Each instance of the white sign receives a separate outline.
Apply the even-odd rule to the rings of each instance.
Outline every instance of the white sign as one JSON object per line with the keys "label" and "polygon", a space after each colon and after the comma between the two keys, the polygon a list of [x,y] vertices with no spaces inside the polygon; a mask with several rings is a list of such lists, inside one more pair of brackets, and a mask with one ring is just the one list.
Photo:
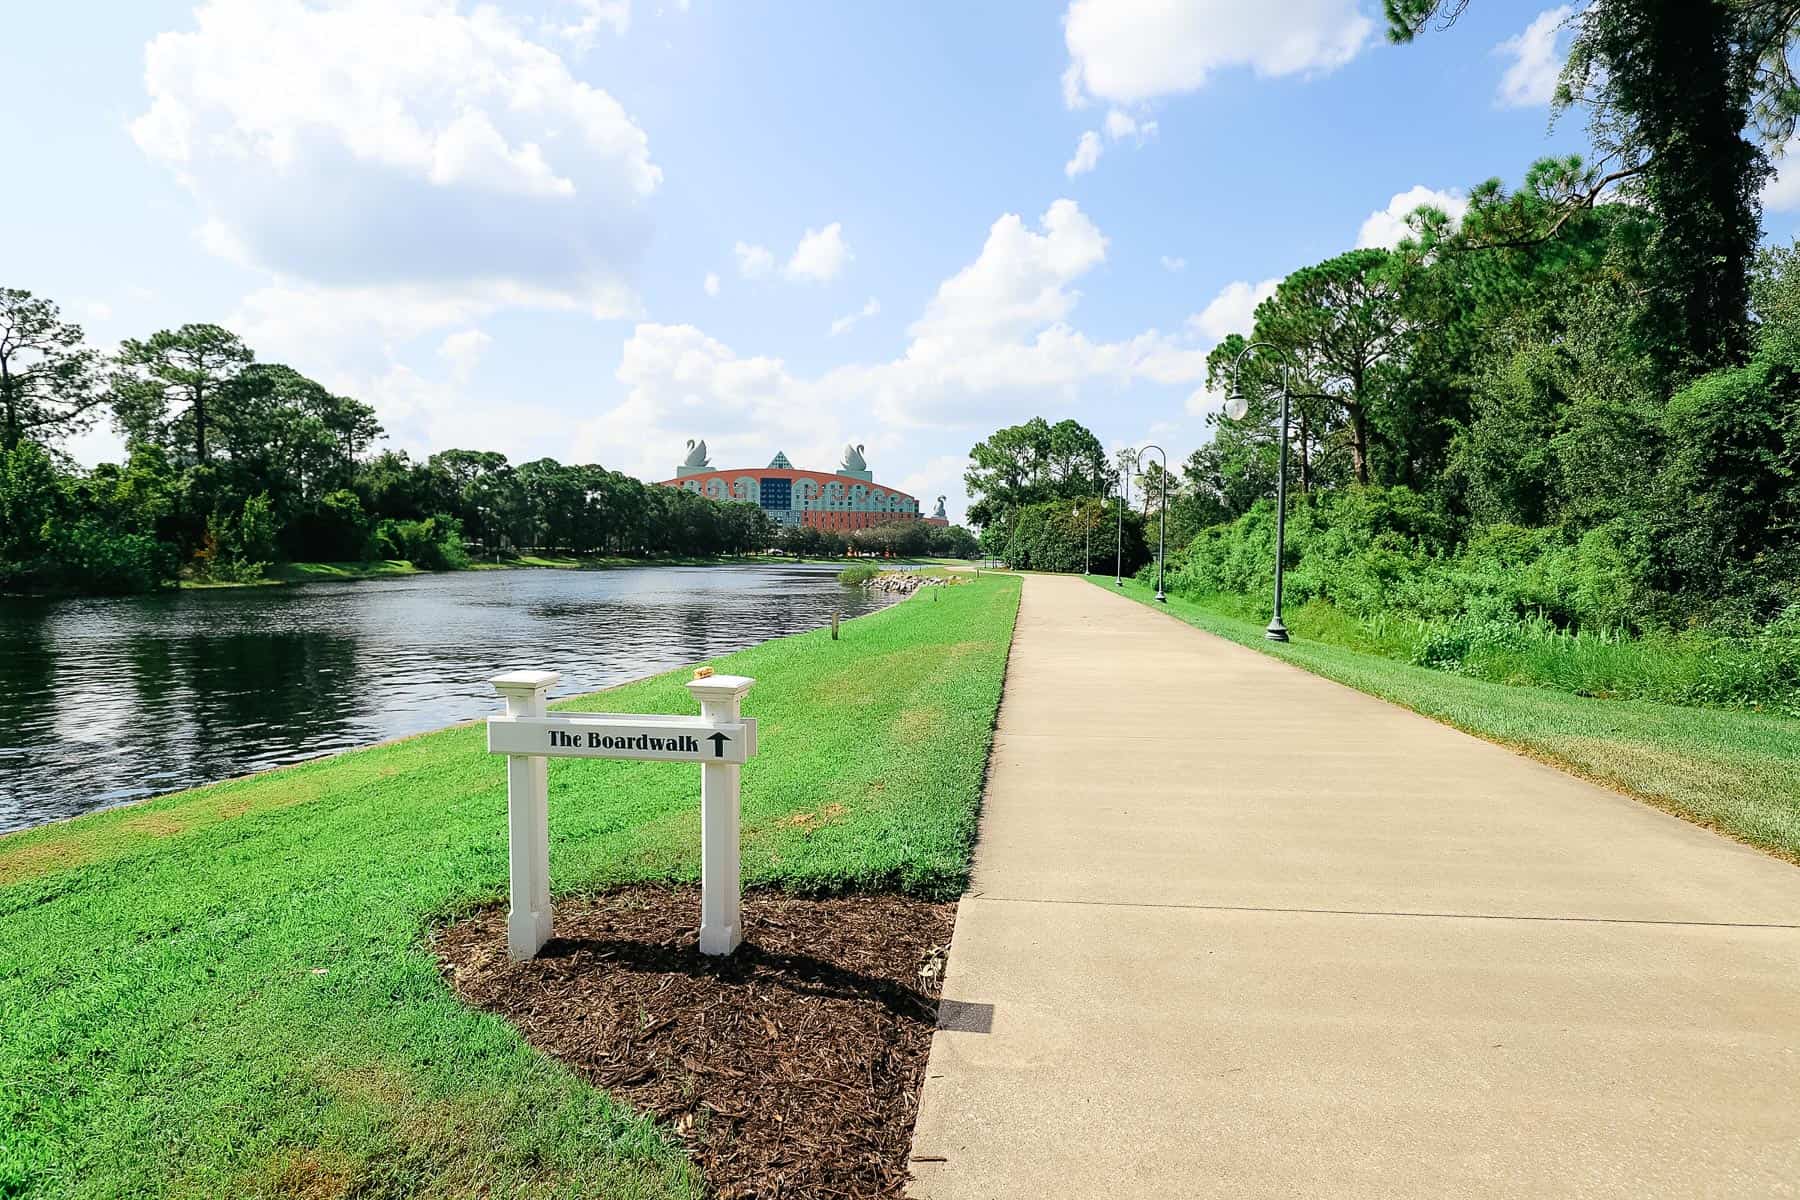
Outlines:
{"label": "white sign", "polygon": [[488,750],[493,753],[542,755],[552,757],[618,758],[699,763],[718,762],[741,764],[755,753],[755,720],[720,725],[697,717],[661,717],[626,714],[572,713],[545,717],[490,716],[488,723]]}
{"label": "white sign", "polygon": [[561,677],[554,671],[518,671],[495,677],[492,682],[506,701],[506,713],[488,719],[489,751],[507,756],[510,901],[508,924],[509,955],[516,960],[532,958],[550,936],[552,924],[548,866],[547,760],[551,757],[602,757],[691,763],[701,765],[702,853],[702,919],[699,940],[703,954],[728,955],[741,943],[740,765],[757,752],[756,722],[740,716],[739,705],[755,680],[739,676],[705,676],[686,684],[701,706],[701,716],[585,713],[547,714],[547,695]]}

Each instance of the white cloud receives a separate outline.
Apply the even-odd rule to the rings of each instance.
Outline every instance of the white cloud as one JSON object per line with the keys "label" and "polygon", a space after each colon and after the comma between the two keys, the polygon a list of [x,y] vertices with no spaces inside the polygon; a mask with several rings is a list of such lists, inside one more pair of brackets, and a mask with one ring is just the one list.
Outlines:
{"label": "white cloud", "polygon": [[993,223],[977,260],[941,284],[924,314],[910,331],[917,340],[935,344],[971,338],[988,342],[1016,337],[1029,329],[1063,321],[1079,296],[1067,286],[1105,260],[1107,239],[1072,199],[1055,201],[1040,221],[1041,233],[1032,231],[1018,215],[1006,214]]}
{"label": "white cloud", "polygon": [[1781,212],[1800,210],[1800,170],[1793,169],[1800,164],[1800,136],[1796,136],[1772,156],[1776,172],[1768,181],[1760,195],[1764,209]]}
{"label": "white cloud", "polygon": [[[1016,416],[1023,404],[1073,406],[1092,389],[1114,394],[1136,380],[1190,387],[1204,378],[1206,347],[1152,330],[1119,342],[1095,342],[1066,323],[1080,298],[1075,283],[1104,262],[1108,240],[1074,201],[1062,198],[1034,225],[1011,213],[996,219],[974,261],[944,281],[908,332],[909,342],[899,357],[845,365],[811,378],[796,375],[777,357],[745,356],[693,326],[639,325],[625,346],[618,375],[628,392],[625,401],[582,426],[577,458],[611,463],[642,458],[641,469],[666,476],[685,437],[706,436],[718,462],[781,445],[795,461],[829,461],[852,431],[859,441],[914,444],[923,430],[980,430]],[[859,421],[857,430],[845,431],[843,420]]]}
{"label": "white cloud", "polygon": [[1072,0],[1065,16],[1065,40],[1072,63],[1063,78],[1064,103],[1073,108],[1085,97],[1126,105],[1200,88],[1214,70],[1248,66],[1261,76],[1274,77],[1328,71],[1347,63],[1369,43],[1375,27],[1357,0],[1144,0]]}
{"label": "white cloud", "polygon": [[451,366],[453,378],[460,382],[469,379],[492,341],[490,335],[477,328],[469,328],[447,335],[439,345],[438,352]]}
{"label": "white cloud", "polygon": [[628,279],[649,237],[648,202],[661,182],[644,133],[609,94],[574,78],[564,61],[490,6],[464,13],[442,0],[340,0],[324,7],[297,0],[209,0],[196,8],[192,31],[159,34],[147,46],[145,79],[151,105],[130,127],[139,148],[176,174],[202,206],[202,242],[216,253],[275,274],[289,285],[349,291],[374,288],[506,295],[616,318],[637,310]]}
{"label": "white cloud", "polygon": [[1431,189],[1421,185],[1416,185],[1407,191],[1396,194],[1385,208],[1371,214],[1360,226],[1357,248],[1394,248],[1412,232],[1407,219],[1415,209],[1427,205],[1443,210],[1455,221],[1460,219],[1468,209],[1468,200],[1460,191]]}
{"label": "white cloud", "polygon": [[1094,170],[1103,151],[1103,146],[1099,133],[1088,130],[1081,135],[1074,155],[1064,166],[1065,175],[1070,178]]}
{"label": "white cloud", "polygon": [[1216,344],[1232,334],[1249,335],[1254,325],[1254,311],[1261,302],[1274,294],[1280,282],[1280,278],[1269,278],[1255,284],[1244,281],[1228,283],[1201,312],[1189,318],[1189,326],[1211,344]]}
{"label": "white cloud", "polygon": [[1562,64],[1563,48],[1559,44],[1573,10],[1571,6],[1565,5],[1540,13],[1521,33],[1500,43],[1494,51],[1512,59],[1500,82],[1497,101],[1504,107],[1527,108],[1548,105],[1553,98]]}
{"label": "white cloud", "polygon": [[1202,417],[1210,413],[1222,410],[1226,396],[1203,387],[1192,391],[1185,400],[1184,409],[1191,416]]}
{"label": "white cloud", "polygon": [[591,46],[602,26],[609,27],[615,35],[622,37],[629,31],[631,19],[631,0],[568,0],[572,5],[580,10],[580,18],[575,22],[559,27],[556,32],[578,48],[584,50]]}
{"label": "white cloud", "polygon": [[1064,71],[1060,78],[1061,89],[1065,106],[1072,111],[1086,108],[1089,102],[1081,89],[1081,71],[1078,64],[1072,62]]}
{"label": "white cloud", "polygon": [[[436,330],[467,328],[495,313],[516,307],[580,313],[587,310],[569,297],[553,292],[533,292],[509,281],[455,285],[416,284],[360,287],[317,286],[303,281],[282,279],[246,294],[225,322],[265,359],[303,364],[309,374],[339,372],[342,378],[361,378],[386,369],[393,361],[390,347]],[[627,293],[616,298],[619,304],[635,303]],[[341,390],[354,391],[347,383]]]}
{"label": "white cloud", "polygon": [[1178,273],[1184,270],[1188,264],[1184,257],[1164,255],[1159,258],[1162,268],[1171,273]]}
{"label": "white cloud", "polygon": [[704,278],[703,288],[707,295],[715,297],[720,294],[720,278],[717,273],[708,272]]}
{"label": "white cloud", "polygon": [[740,242],[735,243],[734,252],[740,276],[747,279],[759,278],[766,275],[774,268],[774,255],[766,247]]}
{"label": "white cloud", "polygon": [[860,321],[876,315],[880,312],[880,305],[877,298],[871,297],[860,310],[837,319],[832,322],[830,329],[831,336],[837,336],[847,331]]}
{"label": "white cloud", "polygon": [[1104,125],[1107,135],[1111,140],[1118,141],[1132,136],[1140,146],[1154,138],[1159,128],[1158,122],[1151,120],[1141,120],[1120,109],[1114,108],[1108,112]]}
{"label": "white cloud", "polygon": [[841,223],[834,222],[820,230],[807,229],[785,267],[784,274],[788,279],[798,281],[827,282],[836,277],[853,256],[849,246],[843,235]]}

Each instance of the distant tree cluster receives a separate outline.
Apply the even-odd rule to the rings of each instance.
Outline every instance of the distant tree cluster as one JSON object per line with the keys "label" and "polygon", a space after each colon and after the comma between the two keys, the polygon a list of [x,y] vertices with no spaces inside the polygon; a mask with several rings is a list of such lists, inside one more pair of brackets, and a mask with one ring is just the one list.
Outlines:
{"label": "distant tree cluster", "polygon": [[[573,555],[694,556],[755,552],[778,544],[778,529],[761,507],[648,484],[598,465],[566,465],[547,458],[515,465],[496,452],[452,449],[416,461],[395,451],[373,452],[383,432],[370,406],[332,391],[289,366],[261,362],[236,334],[215,325],[193,324],[124,342],[110,357],[87,345],[80,326],[62,320],[55,303],[20,290],[0,288],[0,591],[141,591],[166,586],[185,576],[221,580],[254,580],[271,562],[403,559],[436,570],[527,551]],[[847,540],[811,531],[789,531],[784,547],[804,553],[972,553],[972,534],[897,521],[857,532]],[[57,447],[108,416],[127,439],[127,461],[81,471]]]}

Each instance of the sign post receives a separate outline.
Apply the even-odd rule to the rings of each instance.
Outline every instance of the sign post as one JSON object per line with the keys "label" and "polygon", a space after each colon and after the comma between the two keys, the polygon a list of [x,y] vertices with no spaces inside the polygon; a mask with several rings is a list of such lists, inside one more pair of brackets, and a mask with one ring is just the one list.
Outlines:
{"label": "sign post", "polygon": [[548,861],[547,764],[550,757],[618,758],[693,763],[702,766],[702,897],[701,952],[711,955],[728,955],[741,943],[740,766],[756,752],[756,721],[740,716],[740,703],[755,680],[739,676],[707,676],[686,685],[701,705],[700,717],[651,714],[547,713],[547,695],[561,675],[550,671],[514,671],[491,680],[505,701],[507,711],[488,720],[488,750],[508,757],[509,903],[508,950],[514,961],[533,958],[552,932]]}
{"label": "sign post", "polygon": [[[515,959],[531,958],[551,933],[551,914],[548,877],[547,757],[521,754],[507,758],[508,779],[509,891],[508,943],[510,956]],[[543,718],[546,713],[548,691],[560,680],[560,673],[548,671],[514,671],[491,680],[504,699],[508,717]]]}
{"label": "sign post", "polygon": [[[700,951],[708,955],[729,955],[741,941],[740,767],[734,762],[725,762],[720,754],[702,761],[702,919],[699,937]],[[740,724],[740,702],[755,680],[744,676],[714,676],[689,681],[687,688],[700,703],[702,720],[722,725]]]}

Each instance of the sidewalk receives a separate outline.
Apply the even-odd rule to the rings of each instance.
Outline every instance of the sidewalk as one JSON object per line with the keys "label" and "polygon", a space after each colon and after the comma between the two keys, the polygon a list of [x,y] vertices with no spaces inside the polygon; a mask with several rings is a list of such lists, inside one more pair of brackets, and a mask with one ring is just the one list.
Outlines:
{"label": "sidewalk", "polygon": [[1204,633],[1075,578],[1027,577],[992,758],[973,884],[959,914],[914,1144],[914,1195],[925,1200],[1087,1200],[1102,1197],[1800,1197],[1800,870],[1641,804]]}

